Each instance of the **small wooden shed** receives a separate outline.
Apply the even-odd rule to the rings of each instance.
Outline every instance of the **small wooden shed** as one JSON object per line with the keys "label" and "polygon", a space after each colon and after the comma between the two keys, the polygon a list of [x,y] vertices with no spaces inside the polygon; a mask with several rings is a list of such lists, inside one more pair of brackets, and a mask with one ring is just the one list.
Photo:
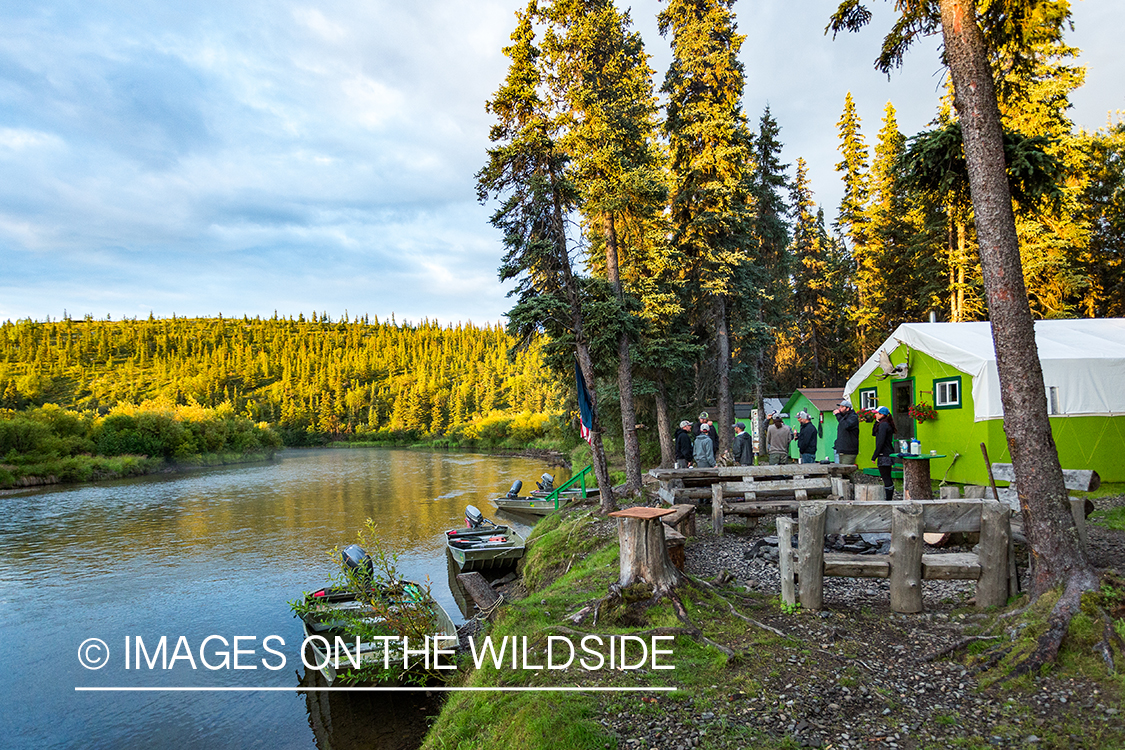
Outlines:
{"label": "small wooden shed", "polygon": [[[795,432],[799,432],[801,426],[796,415],[802,410],[808,413],[813,424],[817,428],[818,434],[816,460],[834,460],[834,445],[837,433],[837,421],[833,412],[843,397],[843,386],[833,388],[798,388],[790,397],[782,409],[783,419]],[[796,460],[799,456],[795,442],[791,444],[790,456]]]}

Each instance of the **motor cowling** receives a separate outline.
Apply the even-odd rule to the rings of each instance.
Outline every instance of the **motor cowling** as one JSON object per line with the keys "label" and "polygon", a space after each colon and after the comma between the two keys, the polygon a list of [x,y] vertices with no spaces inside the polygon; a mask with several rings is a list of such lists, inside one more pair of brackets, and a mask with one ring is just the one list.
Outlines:
{"label": "motor cowling", "polygon": [[474,506],[470,505],[465,508],[465,515],[466,527],[471,529],[480,527],[484,522],[484,517],[481,511]]}
{"label": "motor cowling", "polygon": [[511,487],[506,496],[509,499],[516,499],[522,489],[522,480],[517,479],[513,483]]}
{"label": "motor cowling", "polygon": [[538,488],[543,491],[553,491],[553,476],[545,472],[537,483]]}
{"label": "motor cowling", "polygon": [[365,550],[357,544],[352,544],[344,549],[341,553],[342,562],[348,571],[356,571],[356,576],[368,580],[374,579],[374,570],[373,561]]}

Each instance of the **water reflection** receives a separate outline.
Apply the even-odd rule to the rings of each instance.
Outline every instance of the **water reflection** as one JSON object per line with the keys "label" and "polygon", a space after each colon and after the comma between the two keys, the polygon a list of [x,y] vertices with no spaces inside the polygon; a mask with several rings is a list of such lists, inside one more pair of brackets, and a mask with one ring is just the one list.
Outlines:
{"label": "water reflection", "polygon": [[[318,750],[412,750],[419,747],[430,725],[440,710],[442,698],[440,693],[425,691],[397,692],[366,692],[335,689],[304,692],[309,727],[312,731]],[[317,670],[306,670],[300,682],[301,687],[328,687],[325,678]]]}
{"label": "water reflection", "polygon": [[[465,504],[474,504],[487,514],[496,513],[490,498],[504,494],[513,479],[537,477],[545,468],[541,462],[522,458],[382,449],[287,450],[277,462],[99,484],[7,493],[0,501],[0,633],[0,663],[21,677],[20,689],[9,691],[0,719],[3,747],[107,747],[307,748],[313,745],[299,695],[287,693],[75,693],[75,686],[206,687],[293,686],[293,666],[300,668],[301,629],[286,603],[326,583],[334,565],[325,553],[335,545],[350,543],[369,516],[378,522],[380,539],[399,554],[399,570],[406,579],[431,581],[433,593],[452,615],[457,609],[452,594],[441,583],[445,557],[444,530],[462,525]],[[275,634],[284,639],[289,668],[279,671],[192,668],[181,661],[171,669],[124,669],[124,638],[141,636],[151,643],[167,635],[170,649],[182,635],[194,649],[213,633],[224,637],[255,636],[261,657],[261,639]],[[109,644],[111,663],[97,672],[81,668],[75,657],[79,644],[93,636]],[[564,482],[566,472],[551,469]]]}

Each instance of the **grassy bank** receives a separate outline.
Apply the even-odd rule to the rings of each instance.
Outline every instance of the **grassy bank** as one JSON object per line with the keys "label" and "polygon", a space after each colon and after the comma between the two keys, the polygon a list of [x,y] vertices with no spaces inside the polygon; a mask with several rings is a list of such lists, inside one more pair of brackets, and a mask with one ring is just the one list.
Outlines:
{"label": "grassy bank", "polygon": [[[736,652],[734,659],[690,634],[677,634],[671,642],[673,670],[524,670],[487,663],[461,676],[463,686],[675,687],[674,692],[493,692],[452,693],[423,744],[434,750],[574,748],[585,749],[673,747],[794,749],[803,746],[824,747],[985,748],[1032,745],[1053,748],[1125,746],[1125,728],[1117,717],[1124,709],[1125,679],[1109,672],[1092,648],[1101,637],[1098,610],[1125,612],[1125,590],[1112,585],[1085,601],[1055,665],[1041,674],[1005,681],[1005,668],[1043,633],[1049,600],[1005,620],[1002,615],[1027,603],[1021,597],[1004,610],[956,609],[910,616],[842,605],[817,613],[782,614],[776,596],[748,592],[736,583],[711,589],[690,582],[677,589],[688,616],[706,637]],[[626,592],[625,601],[576,626],[565,618],[606,593],[619,574],[615,525],[582,508],[541,520],[531,536],[523,568],[523,597],[504,605],[477,638],[527,637],[529,663],[543,665],[549,636],[567,635],[576,642],[588,632],[603,636],[662,632],[685,627],[668,600],[651,602],[646,591]],[[952,657],[922,658],[944,646],[977,638],[966,648],[952,649]],[[990,647],[999,642],[1013,650],[1003,661],[990,660]],[[1125,654],[1114,648],[1120,666]]]}
{"label": "grassy bank", "polygon": [[0,489],[110,479],[205,466],[214,466],[269,459],[281,445],[280,438],[265,424],[255,424],[234,414],[230,406],[211,409],[195,405],[181,406],[160,402],[149,402],[139,405],[119,406],[106,415],[72,411],[49,405],[20,411],[0,410]]}

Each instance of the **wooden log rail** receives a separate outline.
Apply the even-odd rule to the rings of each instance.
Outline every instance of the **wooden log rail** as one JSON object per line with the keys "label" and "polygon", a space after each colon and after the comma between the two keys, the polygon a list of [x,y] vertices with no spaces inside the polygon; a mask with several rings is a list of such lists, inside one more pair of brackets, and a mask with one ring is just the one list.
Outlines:
{"label": "wooden log rail", "polygon": [[[891,608],[898,613],[922,612],[922,580],[976,580],[976,603],[979,608],[1004,605],[1009,595],[1010,568],[1011,510],[1004,502],[986,500],[834,503],[812,502],[801,505],[798,511],[798,548],[795,555],[791,546],[792,518],[777,519],[782,601],[792,606],[799,600],[802,607],[815,611],[823,607],[823,576],[890,578]],[[823,552],[825,534],[884,533],[891,533],[890,555],[860,555]],[[979,554],[967,553],[923,554],[923,533],[947,533],[978,532],[980,536]]]}
{"label": "wooden log rail", "polygon": [[[709,499],[712,503],[712,522],[714,534],[722,535],[726,515],[753,517],[795,512],[800,504],[812,498],[827,498],[831,496],[841,500],[851,500],[854,495],[850,478],[857,468],[853,465],[825,464],[788,464],[771,466],[738,466],[701,469],[653,469],[649,474],[661,483],[660,496],[663,501],[676,506],[695,503]],[[726,502],[738,499],[743,502]]]}

